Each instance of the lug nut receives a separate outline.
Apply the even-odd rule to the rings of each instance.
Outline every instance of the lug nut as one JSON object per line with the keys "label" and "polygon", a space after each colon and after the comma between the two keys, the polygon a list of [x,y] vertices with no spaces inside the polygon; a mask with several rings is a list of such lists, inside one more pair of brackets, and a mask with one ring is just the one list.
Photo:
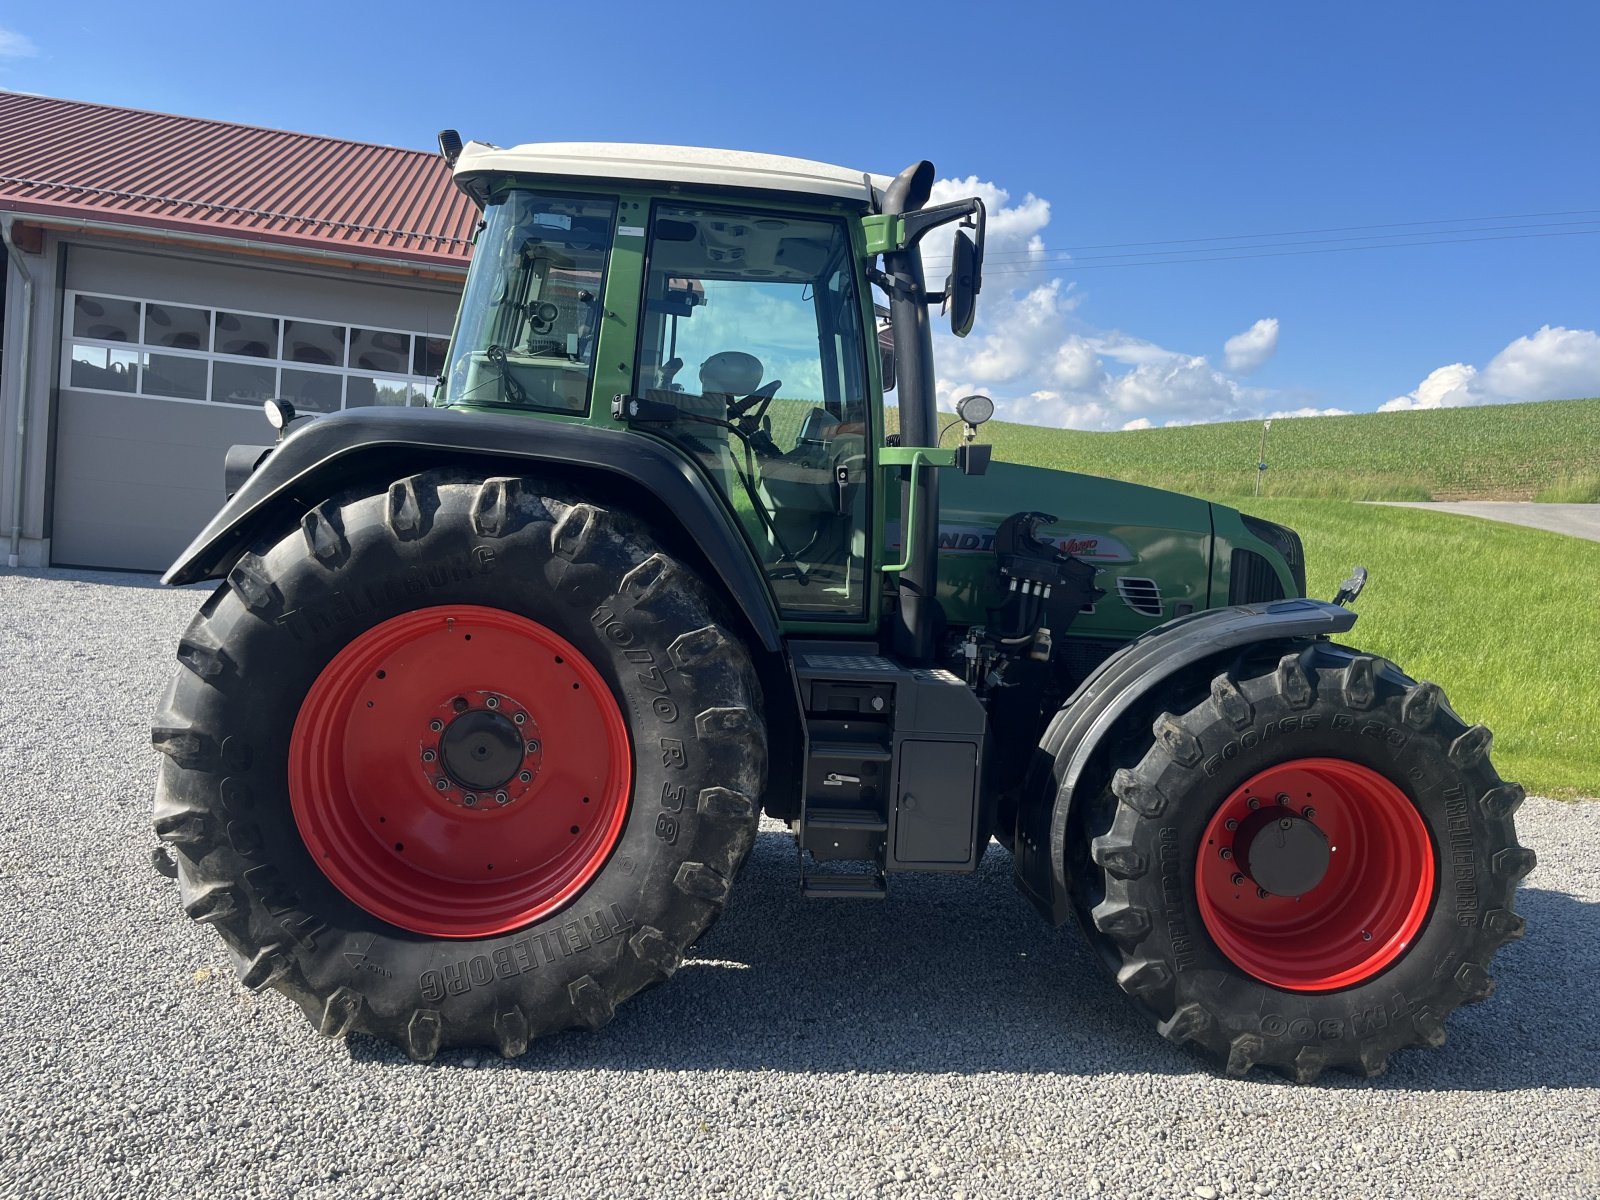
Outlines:
{"label": "lug nut", "polygon": [[1247,802],[1248,807],[1252,810],[1256,810],[1260,808],[1261,802],[1259,798],[1254,797],[1250,797]]}
{"label": "lug nut", "polygon": [[429,763],[434,762],[436,758],[436,753],[431,749],[426,749],[422,751],[422,761]]}
{"label": "lug nut", "polygon": [[429,727],[434,732],[440,732],[443,728],[443,721],[436,718],[430,721]]}
{"label": "lug nut", "polygon": [[1242,886],[1245,882],[1245,877],[1240,873],[1236,873],[1232,875],[1232,882],[1234,886]]}
{"label": "lug nut", "polygon": [[1219,856],[1224,860],[1231,860],[1233,857],[1233,853],[1230,847],[1222,847],[1219,851]]}
{"label": "lug nut", "polygon": [[1309,820],[1314,819],[1316,812],[1314,808],[1308,806],[1303,812],[1304,817]]}
{"label": "lug nut", "polygon": [[519,712],[513,715],[513,719],[514,723],[520,726],[526,722],[526,714]]}
{"label": "lug nut", "polygon": [[525,783],[530,782],[532,777],[529,771],[524,770],[520,772],[518,777],[520,782]]}
{"label": "lug nut", "polygon": [[1225,828],[1230,831],[1234,831],[1237,830],[1239,823],[1236,819],[1230,818],[1225,821]]}
{"label": "lug nut", "polygon": [[468,793],[464,796],[463,801],[465,805],[470,807],[476,805],[477,801],[476,795]]}
{"label": "lug nut", "polygon": [[468,701],[463,697],[458,696],[452,702],[452,706],[458,714],[467,710],[469,706]]}
{"label": "lug nut", "polygon": [[1264,900],[1268,898],[1269,894],[1264,888],[1258,887],[1257,890],[1257,895],[1258,899]]}
{"label": "lug nut", "polygon": [[491,709],[498,709],[500,702],[498,697],[492,695],[485,698],[485,702],[486,706]]}
{"label": "lug nut", "polygon": [[436,790],[443,792],[447,791],[449,786],[447,781],[442,778],[437,780],[435,784]]}
{"label": "lug nut", "polygon": [[540,749],[539,741],[531,740],[527,744],[527,753],[538,753]]}
{"label": "lug nut", "polygon": [[1278,804],[1280,805],[1287,806],[1291,801],[1291,797],[1286,793],[1279,793],[1276,798]]}
{"label": "lug nut", "polygon": [[498,791],[495,795],[495,799],[498,804],[503,805],[507,804],[509,801],[509,795],[504,791]]}

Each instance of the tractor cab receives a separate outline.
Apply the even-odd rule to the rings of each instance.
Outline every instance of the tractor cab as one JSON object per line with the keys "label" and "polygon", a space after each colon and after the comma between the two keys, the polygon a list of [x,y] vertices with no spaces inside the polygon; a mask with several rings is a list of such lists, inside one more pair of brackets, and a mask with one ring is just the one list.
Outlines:
{"label": "tractor cab", "polygon": [[[983,207],[977,199],[921,214],[908,234],[903,210],[922,207],[933,168],[919,163],[902,182],[793,158],[693,148],[561,143],[499,149],[469,142],[453,159],[458,184],[482,204],[485,214],[440,401],[446,407],[518,411],[638,430],[673,445],[714,483],[760,563],[785,627],[856,635],[876,631],[881,615],[880,567],[889,551],[875,534],[884,502],[884,369],[893,365],[879,344],[910,346],[911,387],[901,389],[903,442],[914,445],[933,424],[926,305],[947,299],[924,288],[915,242],[942,223],[967,222],[979,231],[954,285],[964,334],[977,290]],[[907,302],[881,311],[893,327],[882,337],[871,285]],[[903,258],[897,278],[876,269],[878,255]],[[926,406],[926,419],[907,419],[909,407]]]}

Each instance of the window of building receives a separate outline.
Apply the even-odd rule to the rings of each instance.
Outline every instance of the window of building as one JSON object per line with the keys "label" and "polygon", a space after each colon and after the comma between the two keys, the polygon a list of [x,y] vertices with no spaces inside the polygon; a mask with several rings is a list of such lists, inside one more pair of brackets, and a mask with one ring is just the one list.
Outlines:
{"label": "window of building", "polygon": [[295,316],[204,308],[116,296],[69,292],[65,300],[67,336],[61,368],[61,385],[81,390],[137,394],[176,401],[257,406],[270,397],[288,399],[299,411],[321,413],[369,405],[426,405],[443,365],[448,339],[423,332],[337,325]]}

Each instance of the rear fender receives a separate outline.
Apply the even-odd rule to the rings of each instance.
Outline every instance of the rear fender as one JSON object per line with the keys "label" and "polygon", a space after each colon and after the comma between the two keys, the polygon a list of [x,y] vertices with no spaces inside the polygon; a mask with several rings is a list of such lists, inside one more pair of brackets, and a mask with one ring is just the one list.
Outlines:
{"label": "rear fender", "polygon": [[162,577],[170,585],[224,577],[257,537],[299,521],[306,511],[344,488],[361,482],[382,486],[406,474],[447,465],[467,465],[490,474],[547,473],[626,497],[645,520],[669,535],[712,576],[760,646],[773,655],[782,649],[781,631],[769,587],[745,539],[712,486],[680,453],[646,436],[580,424],[476,413],[469,417],[440,409],[366,409],[339,413],[304,423],[257,463],[225,505]]}
{"label": "rear fender", "polygon": [[1019,810],[1014,845],[1015,878],[1020,889],[1053,924],[1063,924],[1072,911],[1066,869],[1066,841],[1075,793],[1099,750],[1135,705],[1179,672],[1205,660],[1237,653],[1242,648],[1259,643],[1329,636],[1350,630],[1357,617],[1353,611],[1320,600],[1294,599],[1202,611],[1164,624],[1121,648],[1094,670],[1057,714],[1045,731]]}

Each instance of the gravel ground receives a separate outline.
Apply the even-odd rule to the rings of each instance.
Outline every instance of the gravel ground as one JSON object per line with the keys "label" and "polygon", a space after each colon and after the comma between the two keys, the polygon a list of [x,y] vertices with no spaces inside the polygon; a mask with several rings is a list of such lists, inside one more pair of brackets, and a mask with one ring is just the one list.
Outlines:
{"label": "gravel ground", "polygon": [[517,1063],[451,1051],[423,1068],[368,1040],[325,1041],[275,992],[254,996],[236,985],[215,936],[181,917],[173,885],[149,869],[148,807],[155,761],[145,733],[179,634],[202,594],[158,589],[149,578],[73,572],[0,572],[0,982],[0,1194],[27,1196],[852,1196],[1594,1196],[1600,1193],[1600,855],[1600,804],[1529,800],[1518,821],[1542,861],[1519,898],[1530,933],[1500,954],[1496,996],[1451,1018],[1445,1050],[1400,1054],[1386,1077],[1364,1084],[1339,1075],[1306,1089],[1271,1078],[1220,1080],[1143,1027],[1102,979],[1075,931],[1050,932],[1011,886],[1007,855],[994,847],[976,877],[900,879],[887,904],[799,901],[792,844],[776,828],[763,834],[723,920],[671,983],[631,1002],[604,1033],[550,1039]]}

